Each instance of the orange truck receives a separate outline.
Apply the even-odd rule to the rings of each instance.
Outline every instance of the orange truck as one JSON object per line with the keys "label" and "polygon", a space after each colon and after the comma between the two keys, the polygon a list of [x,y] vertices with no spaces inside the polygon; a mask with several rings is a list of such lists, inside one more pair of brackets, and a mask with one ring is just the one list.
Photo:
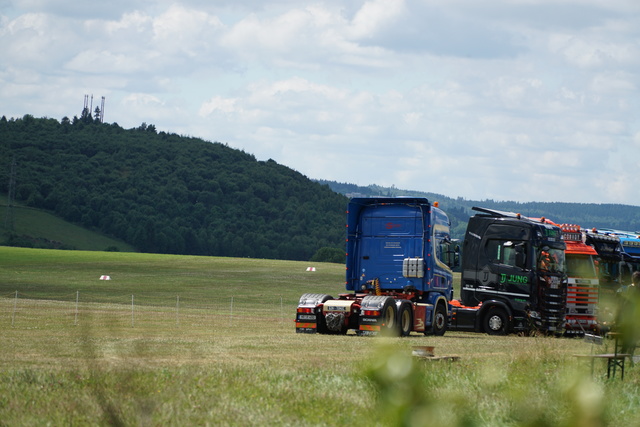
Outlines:
{"label": "orange truck", "polygon": [[543,217],[540,221],[558,226],[562,231],[562,238],[567,246],[565,253],[568,283],[567,288],[567,310],[565,328],[565,335],[581,335],[592,332],[599,333],[600,329],[597,316],[600,288],[600,283],[598,271],[598,252],[590,245],[586,245],[586,231],[578,225],[570,224],[558,224]]}
{"label": "orange truck", "polygon": [[565,334],[573,334],[582,335],[588,332],[599,332],[597,313],[599,294],[598,254],[592,246],[586,244],[586,231],[577,225],[563,224],[560,226],[566,246],[566,265],[568,278],[567,297],[566,305],[567,309],[565,330]]}
{"label": "orange truck", "polygon": [[586,244],[587,231],[583,229],[578,225],[570,224],[558,224],[544,217],[537,219],[542,222],[549,223],[560,227],[563,239],[566,245],[566,270],[568,279],[566,303],[565,330],[565,335],[582,335],[593,332],[598,333],[600,328],[597,317],[597,312],[599,300],[599,286],[598,253],[593,246]]}

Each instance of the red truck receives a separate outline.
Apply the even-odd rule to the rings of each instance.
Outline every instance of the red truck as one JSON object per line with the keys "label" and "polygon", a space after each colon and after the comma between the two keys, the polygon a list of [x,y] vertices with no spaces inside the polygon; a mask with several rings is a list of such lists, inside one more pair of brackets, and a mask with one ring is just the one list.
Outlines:
{"label": "red truck", "polygon": [[589,332],[599,332],[597,312],[599,300],[599,291],[598,254],[592,246],[586,244],[586,231],[577,225],[567,224],[561,224],[561,228],[566,246],[566,266],[568,278],[567,297],[566,303],[567,307],[565,334],[582,335]]}

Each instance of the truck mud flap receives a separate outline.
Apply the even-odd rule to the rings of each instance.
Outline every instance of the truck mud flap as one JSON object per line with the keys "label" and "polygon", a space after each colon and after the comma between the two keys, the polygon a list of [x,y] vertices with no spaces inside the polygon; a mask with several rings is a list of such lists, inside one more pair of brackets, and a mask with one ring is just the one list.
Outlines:
{"label": "truck mud flap", "polygon": [[374,333],[388,333],[393,334],[397,329],[396,319],[397,311],[395,301],[393,298],[385,296],[366,296],[362,301],[360,315],[358,321],[359,325],[358,330],[361,334],[363,332]]}
{"label": "truck mud flap", "polygon": [[296,317],[295,321],[296,325],[296,333],[306,333],[310,334],[317,333],[322,333],[326,332],[326,326],[324,317],[322,314],[322,306],[324,302],[332,299],[331,295],[307,293],[301,296],[296,312]]}

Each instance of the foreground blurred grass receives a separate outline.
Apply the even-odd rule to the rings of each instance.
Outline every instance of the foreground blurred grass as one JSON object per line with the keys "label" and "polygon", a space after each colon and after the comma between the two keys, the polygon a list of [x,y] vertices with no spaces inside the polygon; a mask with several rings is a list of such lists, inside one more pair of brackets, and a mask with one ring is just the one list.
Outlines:
{"label": "foreground blurred grass", "polygon": [[[344,266],[320,263],[314,273],[306,272],[307,263],[261,260],[104,253],[26,250],[0,247],[0,425],[374,425],[557,426],[640,425],[640,367],[628,367],[624,381],[604,379],[605,368],[597,364],[593,381],[588,366],[576,361],[572,354],[591,352],[592,348],[581,340],[540,337],[492,337],[482,334],[448,333],[442,337],[411,336],[405,339],[346,336],[301,335],[294,332],[293,317],[298,298],[304,292],[342,292]],[[460,355],[459,362],[424,361],[410,356],[413,345],[433,345],[437,355]],[[134,323],[131,319],[131,295],[135,295]],[[81,294],[80,310],[75,311],[75,295]],[[98,281],[102,274],[110,274],[112,281]],[[177,294],[185,306],[176,307]]]}

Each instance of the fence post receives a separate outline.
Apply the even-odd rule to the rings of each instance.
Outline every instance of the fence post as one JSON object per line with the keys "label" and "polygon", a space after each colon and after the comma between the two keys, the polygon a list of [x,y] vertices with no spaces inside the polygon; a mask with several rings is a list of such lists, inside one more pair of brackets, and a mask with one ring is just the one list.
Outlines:
{"label": "fence post", "polygon": [[176,326],[179,327],[179,295],[177,296],[176,311]]}
{"label": "fence post", "polygon": [[14,303],[14,307],[12,315],[12,321],[11,325],[13,328],[15,321],[15,315],[17,307],[18,292],[16,289]]}
{"label": "fence post", "polygon": [[74,325],[78,326],[77,325],[78,317],[78,309],[79,295],[79,291],[77,291],[76,300],[76,305]]}
{"label": "fence post", "polygon": [[232,295],[230,305],[230,319],[229,317],[230,326],[232,326],[233,314],[233,306],[234,298]]}

